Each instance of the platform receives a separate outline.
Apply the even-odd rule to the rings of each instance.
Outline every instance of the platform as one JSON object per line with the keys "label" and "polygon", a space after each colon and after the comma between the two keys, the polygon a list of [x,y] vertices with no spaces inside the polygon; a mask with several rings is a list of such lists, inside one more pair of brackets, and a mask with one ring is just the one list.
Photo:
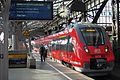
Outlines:
{"label": "platform", "polygon": [[36,69],[24,68],[10,68],[9,71],[9,80],[93,80],[93,79],[86,76],[67,67],[66,67],[59,63],[55,62],[50,59],[47,59],[46,62],[42,62],[42,63],[38,60],[37,59],[36,66],[37,64]]}
{"label": "platform", "polygon": [[[34,69],[30,68],[9,68],[9,80],[93,80],[93,79],[85,75],[71,69],[57,62],[52,60],[53,59],[47,58],[46,62],[42,62],[41,64],[40,59],[40,58],[38,54],[35,54],[33,55],[36,60],[36,69],[32,68]],[[112,75],[113,80],[115,79],[116,80],[120,80],[120,75],[119,77],[120,71],[120,64],[116,64],[113,70],[110,75],[111,77]]]}

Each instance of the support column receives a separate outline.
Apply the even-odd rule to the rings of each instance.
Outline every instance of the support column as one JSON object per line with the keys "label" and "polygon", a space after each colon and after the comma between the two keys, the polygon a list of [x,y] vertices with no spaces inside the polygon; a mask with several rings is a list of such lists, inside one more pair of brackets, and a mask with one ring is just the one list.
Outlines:
{"label": "support column", "polygon": [[120,30],[119,23],[120,25],[119,19],[120,21],[119,16],[120,18],[119,13],[119,0],[112,0],[112,8],[113,14],[112,18],[113,22],[112,30],[113,42],[113,52],[114,50],[115,58],[116,62],[119,62],[120,58]]}
{"label": "support column", "polygon": [[8,34],[9,22],[8,18],[9,20],[9,9],[11,0],[8,0],[4,3],[5,5],[4,9],[2,13],[3,13],[2,18],[3,16],[3,29],[4,37],[3,42],[0,42],[0,80],[8,80]]}
{"label": "support column", "polygon": [[115,9],[115,0],[112,0],[112,14],[113,12],[112,19],[112,42],[113,46],[111,47],[113,47],[113,51],[115,55],[116,57],[116,54],[115,54],[116,52],[117,45],[117,41],[116,37],[117,39],[117,34],[116,29],[117,31],[116,22],[116,16],[115,12],[116,14]]}
{"label": "support column", "polygon": [[118,49],[120,49],[120,29],[119,24],[120,26],[119,21],[119,16],[120,18],[119,13],[119,0],[116,0],[116,8],[117,6],[116,18],[117,21],[116,22],[117,29],[118,37]]}

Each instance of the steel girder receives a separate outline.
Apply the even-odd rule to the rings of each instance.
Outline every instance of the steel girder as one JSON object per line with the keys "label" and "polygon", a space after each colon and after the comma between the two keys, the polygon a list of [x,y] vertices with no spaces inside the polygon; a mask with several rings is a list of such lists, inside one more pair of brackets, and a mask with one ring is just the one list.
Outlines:
{"label": "steel girder", "polygon": [[112,29],[113,43],[113,50],[115,54],[117,54],[119,55],[116,55],[116,60],[119,61],[120,60],[119,56],[120,58],[120,55],[118,53],[120,52],[120,12],[119,14],[120,9],[119,11],[120,5],[119,7],[120,1],[118,0],[112,0],[112,10],[113,14],[112,18],[113,24]]}

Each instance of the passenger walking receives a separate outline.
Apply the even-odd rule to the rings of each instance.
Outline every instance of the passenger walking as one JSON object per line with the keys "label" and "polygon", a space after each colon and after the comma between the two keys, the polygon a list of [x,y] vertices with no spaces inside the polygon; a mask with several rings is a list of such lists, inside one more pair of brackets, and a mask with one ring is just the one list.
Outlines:
{"label": "passenger walking", "polygon": [[40,47],[40,51],[41,61],[42,63],[44,59],[45,62],[45,56],[44,58],[45,53],[44,55],[45,51],[45,47],[43,45]]}
{"label": "passenger walking", "polygon": [[44,56],[43,58],[45,63],[45,60],[47,56],[47,49],[45,48],[43,57]]}

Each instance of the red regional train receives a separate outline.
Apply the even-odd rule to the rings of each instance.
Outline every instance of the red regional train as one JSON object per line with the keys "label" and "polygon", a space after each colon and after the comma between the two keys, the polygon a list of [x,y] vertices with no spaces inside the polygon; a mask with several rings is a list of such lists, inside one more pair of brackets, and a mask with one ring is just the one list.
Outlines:
{"label": "red regional train", "polygon": [[52,58],[53,58],[62,63],[62,64],[66,64],[66,65],[71,67],[78,71],[85,73],[96,75],[104,75],[108,73],[113,70],[114,64],[114,60],[115,60],[114,56],[109,39],[108,35],[106,34],[105,29],[101,26],[95,24],[83,23],[78,23],[70,25],[69,24],[69,28],[71,25],[71,28],[65,30],[46,37],[38,40],[35,40],[40,44],[45,44],[49,47]]}

